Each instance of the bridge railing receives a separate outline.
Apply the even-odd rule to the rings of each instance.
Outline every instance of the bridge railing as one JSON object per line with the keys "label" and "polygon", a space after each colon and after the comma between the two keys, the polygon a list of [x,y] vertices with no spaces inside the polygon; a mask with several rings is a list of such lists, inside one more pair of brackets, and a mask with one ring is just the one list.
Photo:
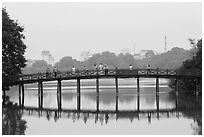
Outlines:
{"label": "bridge railing", "polygon": [[151,69],[135,69],[131,70],[123,69],[119,69],[116,74],[119,75],[175,75],[177,74],[175,70],[171,70],[167,69],[167,70]]}
{"label": "bridge railing", "polygon": [[43,73],[29,74],[25,74],[20,76],[19,80],[23,81],[26,80],[34,80],[41,79],[58,78],[74,77],[79,76],[92,76],[109,75],[116,75],[120,76],[124,75],[126,76],[139,75],[177,75],[177,73],[175,70],[167,69],[168,70],[160,69],[141,69],[137,68],[139,69],[128,70],[130,69],[109,69],[97,70],[99,69],[93,70],[77,70],[73,72],[71,71],[59,71],[56,73]]}

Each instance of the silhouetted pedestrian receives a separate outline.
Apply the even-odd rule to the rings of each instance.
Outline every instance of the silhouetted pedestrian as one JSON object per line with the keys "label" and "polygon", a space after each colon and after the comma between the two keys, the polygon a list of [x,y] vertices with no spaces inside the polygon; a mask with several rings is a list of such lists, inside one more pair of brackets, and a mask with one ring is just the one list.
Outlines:
{"label": "silhouetted pedestrian", "polygon": [[94,67],[93,65],[95,72],[94,74],[98,74],[98,69],[96,65],[94,63]]}
{"label": "silhouetted pedestrian", "polygon": [[104,69],[105,67],[105,75],[109,74],[108,73],[108,67],[105,63]]}
{"label": "silhouetted pedestrian", "polygon": [[96,71],[97,69],[97,67],[94,63],[94,66],[93,66]]}
{"label": "silhouetted pedestrian", "polygon": [[47,68],[46,71],[46,79],[49,75],[49,68]]}
{"label": "silhouetted pedestrian", "polygon": [[57,73],[58,71],[56,67],[54,67],[53,71],[55,79],[57,77]]}
{"label": "silhouetted pedestrian", "polygon": [[150,66],[151,68],[150,64],[147,64],[147,74],[148,74],[152,73],[150,71]]}

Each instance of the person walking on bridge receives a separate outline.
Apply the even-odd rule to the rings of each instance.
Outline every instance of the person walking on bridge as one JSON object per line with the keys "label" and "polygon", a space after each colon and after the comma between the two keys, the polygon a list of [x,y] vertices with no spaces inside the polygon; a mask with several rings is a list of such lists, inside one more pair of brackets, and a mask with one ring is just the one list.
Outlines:
{"label": "person walking on bridge", "polygon": [[131,70],[133,70],[133,66],[131,64],[129,68]]}
{"label": "person walking on bridge", "polygon": [[103,71],[103,67],[102,63],[100,63],[99,67],[99,71],[101,75],[103,73],[102,69]]}
{"label": "person walking on bridge", "polygon": [[75,66],[73,66],[72,69],[72,74],[74,75],[76,70]]}
{"label": "person walking on bridge", "polygon": [[150,64],[147,64],[147,74],[150,74],[151,73],[150,70],[151,67]]}
{"label": "person walking on bridge", "polygon": [[108,73],[108,67],[105,63],[104,70],[105,68],[105,75],[109,74]]}
{"label": "person walking on bridge", "polygon": [[50,71],[48,67],[46,70],[46,78],[50,77],[49,76]]}
{"label": "person walking on bridge", "polygon": [[56,67],[54,67],[53,71],[55,79],[57,77],[57,73],[58,71]]}
{"label": "person walking on bridge", "polygon": [[103,68],[102,62],[101,64],[100,62],[99,69],[100,70],[104,69]]}

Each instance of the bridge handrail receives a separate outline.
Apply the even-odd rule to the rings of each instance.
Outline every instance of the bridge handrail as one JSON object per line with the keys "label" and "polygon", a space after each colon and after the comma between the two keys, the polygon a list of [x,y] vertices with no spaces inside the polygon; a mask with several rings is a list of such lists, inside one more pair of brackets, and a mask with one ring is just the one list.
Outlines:
{"label": "bridge handrail", "polygon": [[20,75],[19,79],[20,81],[29,80],[41,79],[54,78],[58,78],[82,76],[90,76],[107,75],[115,75],[117,76],[126,75],[130,76],[135,75],[171,75],[179,75],[177,71],[173,69],[162,69],[154,68],[150,69],[142,68],[138,68],[130,70],[131,69],[119,69],[115,68],[117,69],[106,69],[98,70],[100,69],[82,70],[76,70],[75,72],[71,71],[58,71],[55,75],[53,72],[49,73],[40,73],[42,72],[31,74],[24,74]]}

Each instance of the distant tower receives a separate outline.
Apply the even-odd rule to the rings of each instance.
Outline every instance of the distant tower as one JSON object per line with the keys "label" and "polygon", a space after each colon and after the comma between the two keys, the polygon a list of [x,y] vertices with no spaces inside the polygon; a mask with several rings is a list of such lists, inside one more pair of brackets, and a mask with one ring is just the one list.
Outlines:
{"label": "distant tower", "polygon": [[134,45],[134,51],[133,55],[135,55],[135,42]]}
{"label": "distant tower", "polygon": [[165,46],[164,49],[166,53],[167,50],[167,39],[165,35]]}

